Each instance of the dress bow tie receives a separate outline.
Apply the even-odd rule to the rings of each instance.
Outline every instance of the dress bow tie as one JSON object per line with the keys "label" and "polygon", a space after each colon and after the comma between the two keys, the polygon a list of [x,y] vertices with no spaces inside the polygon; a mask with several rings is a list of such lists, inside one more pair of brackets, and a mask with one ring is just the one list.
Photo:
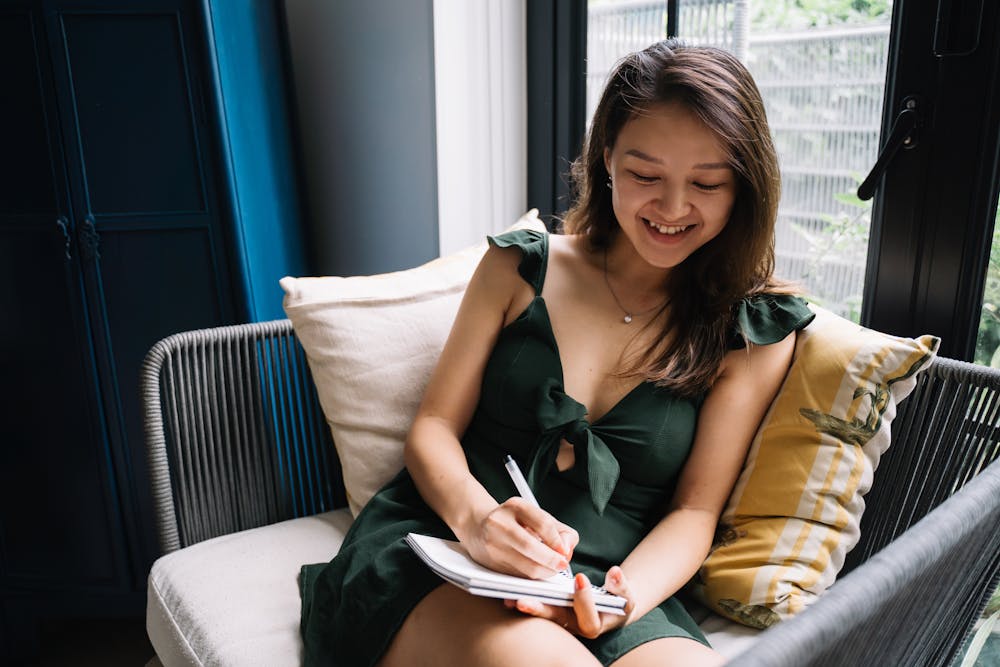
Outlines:
{"label": "dress bow tie", "polygon": [[565,439],[573,445],[577,466],[582,460],[586,465],[592,503],[598,514],[602,515],[616,487],[620,473],[619,463],[605,442],[596,434],[585,418],[587,412],[585,407],[564,392],[561,383],[553,378],[549,378],[539,388],[536,416],[542,435],[528,469],[527,481],[534,490],[555,464],[561,440]]}

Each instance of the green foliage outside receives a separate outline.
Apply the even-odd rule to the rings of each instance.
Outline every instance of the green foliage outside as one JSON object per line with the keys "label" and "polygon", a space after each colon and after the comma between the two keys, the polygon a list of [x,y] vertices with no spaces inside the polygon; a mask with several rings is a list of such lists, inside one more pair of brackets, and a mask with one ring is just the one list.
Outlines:
{"label": "green foliage outside", "polygon": [[[833,258],[841,259],[851,264],[863,265],[866,260],[870,226],[872,202],[859,199],[855,191],[835,194],[834,198],[844,206],[837,214],[821,216],[826,224],[820,232],[811,231],[800,225],[792,224],[793,228],[809,242],[812,257],[809,272],[798,279],[805,281],[819,275],[823,261]],[[856,294],[844,299],[844,303],[849,307],[849,311],[843,315],[854,322],[860,322],[862,295]],[[821,306],[826,306],[823,299],[811,293],[809,299]],[[855,180],[859,185],[863,177],[858,174],[853,174]]]}
{"label": "green foliage outside", "polygon": [[[827,28],[854,25],[869,25],[889,22],[892,11],[892,0],[749,0],[751,31],[755,34]],[[794,229],[806,239],[810,247],[812,259],[807,274],[796,278],[802,281],[823,281],[823,263],[835,259],[846,264],[863,265],[866,261],[871,213],[871,202],[862,202],[853,191],[833,195],[840,205],[838,214],[822,216],[824,223],[822,230],[811,230],[799,225],[793,225]],[[857,323],[860,319],[862,295],[856,294],[841,300],[840,306],[847,305],[848,311],[844,315]],[[833,115],[830,122],[836,122],[844,101],[838,98],[829,100],[828,113]],[[821,305],[833,306],[816,294],[810,294],[810,299]],[[850,89],[837,91],[837,96],[846,97],[858,92]],[[825,108],[810,108],[811,113],[822,116]],[[857,174],[853,177],[858,184],[862,179],[864,174]],[[847,57],[842,52],[838,57]]]}
{"label": "green foliage outside", "polygon": [[[869,24],[875,22],[888,21],[891,15],[892,0],[748,0],[751,25],[755,31],[759,29],[794,30],[821,27],[829,27],[850,24]],[[588,7],[604,6],[617,4],[615,0],[588,0]],[[680,0],[682,8],[687,0]]]}
{"label": "green foliage outside", "polygon": [[1000,587],[994,593],[985,610],[983,615],[987,616],[1000,611]]}
{"label": "green foliage outside", "polygon": [[794,30],[829,27],[850,24],[870,24],[889,20],[891,16],[892,0],[750,0],[751,24],[754,29]]}
{"label": "green foliage outside", "polygon": [[977,341],[974,362],[980,364],[996,367],[1000,367],[1000,208],[998,208],[993,230],[991,250],[987,272]]}

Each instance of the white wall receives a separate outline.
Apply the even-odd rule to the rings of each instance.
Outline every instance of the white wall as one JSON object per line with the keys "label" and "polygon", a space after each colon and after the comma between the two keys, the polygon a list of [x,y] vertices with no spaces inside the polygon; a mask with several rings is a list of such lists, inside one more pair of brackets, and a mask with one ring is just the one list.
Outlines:
{"label": "white wall", "polygon": [[527,209],[527,113],[525,0],[434,0],[434,35],[439,247],[442,255],[481,241],[485,235],[505,229]]}

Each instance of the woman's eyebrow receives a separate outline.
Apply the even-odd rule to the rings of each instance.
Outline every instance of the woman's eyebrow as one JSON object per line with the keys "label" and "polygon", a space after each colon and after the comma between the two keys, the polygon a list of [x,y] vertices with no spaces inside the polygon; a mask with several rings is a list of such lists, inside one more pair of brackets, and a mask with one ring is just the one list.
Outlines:
{"label": "woman's eyebrow", "polygon": [[725,162],[715,162],[713,163],[703,163],[694,165],[693,169],[729,169],[731,165]]}
{"label": "woman's eyebrow", "polygon": [[[632,156],[645,161],[660,165],[664,164],[662,160],[653,156],[647,154],[638,149],[633,148],[625,151],[626,155]],[[711,169],[728,169],[732,166],[726,162],[712,162],[710,163],[700,163],[693,166],[694,169],[704,170]]]}
{"label": "woman's eyebrow", "polygon": [[662,165],[663,161],[660,159],[649,155],[637,149],[633,149],[626,150],[625,154],[630,155],[649,162]]}

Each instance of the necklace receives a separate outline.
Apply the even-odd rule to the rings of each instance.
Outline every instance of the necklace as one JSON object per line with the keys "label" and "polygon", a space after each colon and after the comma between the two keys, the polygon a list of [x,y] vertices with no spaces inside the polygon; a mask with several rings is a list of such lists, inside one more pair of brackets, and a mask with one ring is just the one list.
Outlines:
{"label": "necklace", "polygon": [[607,251],[605,248],[603,258],[603,272],[604,280],[612,297],[620,310],[624,313],[623,322],[630,325],[634,318],[644,316],[655,311],[663,308],[668,303],[669,298],[649,309],[636,313],[629,312],[629,310],[625,308],[612,287],[608,276],[607,263]]}

